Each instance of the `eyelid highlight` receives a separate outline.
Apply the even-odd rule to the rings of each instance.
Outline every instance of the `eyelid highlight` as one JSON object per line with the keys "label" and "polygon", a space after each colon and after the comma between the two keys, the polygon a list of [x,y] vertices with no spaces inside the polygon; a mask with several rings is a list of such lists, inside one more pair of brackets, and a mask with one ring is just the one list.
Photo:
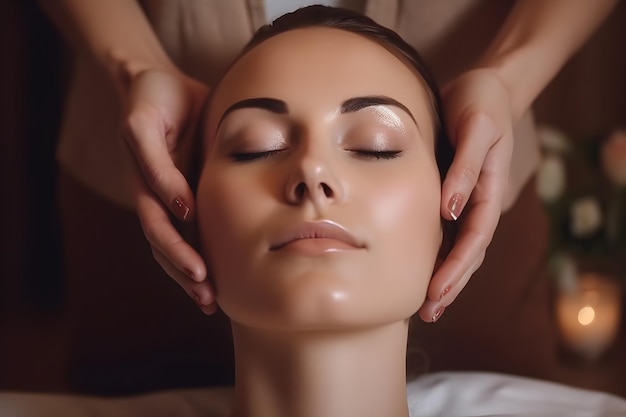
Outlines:
{"label": "eyelid highlight", "polygon": [[405,131],[406,127],[401,118],[394,110],[388,107],[384,106],[377,106],[372,108],[372,111],[375,115],[378,121],[387,127],[396,130]]}
{"label": "eyelid highlight", "polygon": [[408,115],[421,134],[421,129],[409,108],[400,102],[390,97],[384,96],[367,96],[355,97],[347,100],[340,106],[340,114],[353,113],[366,109],[370,109],[387,119],[388,126],[405,128],[400,116],[394,108],[401,110]]}
{"label": "eyelid highlight", "polygon": [[286,137],[288,134],[283,126],[276,124],[271,120],[265,119],[261,119],[251,122],[248,117],[231,122],[227,120],[216,134],[215,142],[222,155],[230,157],[234,155],[252,155],[283,150],[288,147],[288,140]]}

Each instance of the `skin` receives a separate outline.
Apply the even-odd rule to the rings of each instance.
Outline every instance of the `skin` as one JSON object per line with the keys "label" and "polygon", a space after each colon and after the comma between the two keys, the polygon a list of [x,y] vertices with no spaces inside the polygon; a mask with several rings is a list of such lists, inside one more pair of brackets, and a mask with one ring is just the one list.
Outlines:
{"label": "skin", "polygon": [[[424,290],[431,277],[441,235],[439,211],[440,183],[434,152],[432,112],[422,83],[415,73],[382,46],[344,31],[315,28],[277,36],[244,56],[220,83],[210,107],[206,146],[208,150],[198,190],[199,223],[218,294],[218,303],[233,320],[247,322],[261,320],[264,311],[270,323],[293,320],[315,326],[318,315],[328,314],[332,323],[337,315],[354,324],[387,318],[382,312],[391,305],[397,307],[396,317],[410,317],[425,298]],[[305,222],[322,220],[339,223],[353,234],[360,248],[312,256],[305,250],[269,250]],[[345,44],[362,46],[347,57],[345,47],[327,47],[334,39],[345,40]],[[308,238],[297,245],[334,245]],[[298,42],[307,42],[306,52],[294,46]]]}
{"label": "skin", "polygon": [[[232,321],[236,361],[235,416],[408,416],[405,394],[405,363],[408,320],[418,309],[425,297],[443,236],[439,208],[441,183],[434,154],[433,120],[428,98],[422,80],[391,52],[372,40],[342,30],[317,27],[293,30],[271,38],[246,54],[234,65],[217,88],[210,107],[205,135],[205,159],[197,193],[198,223],[204,255],[214,278],[218,303]],[[301,227],[329,220],[349,230],[354,239],[351,243],[309,235],[299,240]]]}
{"label": "skin", "polygon": [[[443,97],[448,131],[456,148],[456,156],[444,182],[440,206],[442,217],[452,220],[451,201],[454,195],[459,195],[455,218],[463,214],[456,243],[432,280],[428,293],[428,299],[419,312],[423,320],[430,321],[455,299],[482,262],[501,213],[512,205],[534,167],[511,168],[512,129],[529,109],[532,103],[560,69],[602,22],[616,4],[617,0],[590,0],[573,2],[565,0],[518,0],[493,42],[485,47],[485,53],[474,68],[469,68],[446,86]],[[214,311],[215,294],[202,258],[177,232],[170,219],[170,213],[182,221],[191,221],[195,215],[195,200],[178,162],[189,159],[185,144],[191,136],[183,134],[195,126],[200,105],[209,89],[186,76],[173,64],[155,35],[139,4],[133,0],[112,0],[104,2],[86,2],[82,0],[39,0],[57,26],[80,51],[93,57],[117,85],[121,102],[126,104],[122,118],[123,136],[137,160],[135,206],[155,258],[164,269],[198,304],[206,314]],[[170,95],[167,100],[153,94],[155,85]]]}
{"label": "skin", "polygon": [[[442,95],[447,131],[456,150],[455,158],[443,184],[441,207],[442,216],[449,220],[460,216],[459,234],[452,250],[433,278],[428,294],[428,300],[420,309],[420,317],[426,321],[435,321],[456,298],[482,263],[498,223],[500,214],[511,207],[538,163],[537,156],[521,155],[515,151],[516,159],[526,161],[524,166],[511,159],[516,148],[515,141],[527,138],[513,138],[513,129],[520,124],[528,121],[528,114],[533,102],[572,56],[593,33],[617,4],[616,0],[581,1],[549,0],[539,2],[532,0],[518,0],[492,43],[486,46],[484,54],[476,65],[462,73],[443,88]],[[453,216],[450,209],[454,195],[459,195],[458,216]]]}

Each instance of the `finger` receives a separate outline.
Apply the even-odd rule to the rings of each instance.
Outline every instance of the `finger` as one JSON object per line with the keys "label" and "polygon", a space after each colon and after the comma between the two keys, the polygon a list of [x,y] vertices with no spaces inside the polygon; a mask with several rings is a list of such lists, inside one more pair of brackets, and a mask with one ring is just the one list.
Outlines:
{"label": "finger", "polygon": [[452,287],[448,293],[439,300],[432,300],[426,299],[420,308],[418,313],[421,319],[426,322],[436,322],[441,316],[447,307],[454,301],[464,288],[466,286],[474,272],[481,266],[485,256],[485,252],[481,252],[483,253],[477,258],[472,266],[468,269],[466,271],[457,284]]}
{"label": "finger", "polygon": [[159,252],[156,248],[152,247],[152,252],[155,259],[170,277],[174,279],[185,292],[195,301],[202,305],[207,306],[215,302],[214,292],[212,287],[208,281],[200,283],[191,281],[182,273],[168,260],[166,256]]}
{"label": "finger", "polygon": [[164,255],[167,259],[177,270],[182,272],[193,281],[200,282],[206,280],[206,267],[201,257],[181,236],[172,224],[168,215],[163,207],[151,192],[147,189],[146,185],[138,181],[137,190],[137,210],[144,233],[147,239],[156,250]]}
{"label": "finger", "polygon": [[430,321],[434,317],[440,316],[442,309],[451,304],[467,283],[472,275],[481,265],[498,223],[500,215],[508,178],[511,144],[511,140],[501,140],[494,145],[485,159],[483,171],[470,201],[470,209],[460,225],[459,234],[452,250],[438,268],[430,283],[428,293],[428,299],[420,310],[420,316]]}
{"label": "finger", "polygon": [[487,248],[492,238],[500,216],[500,202],[486,197],[484,200],[476,202],[472,201],[470,210],[466,213],[466,217],[460,227],[456,240],[452,249],[433,277],[429,286],[428,298],[432,300],[439,300],[448,293],[460,280],[467,270],[473,265],[475,261]]}
{"label": "finger", "polygon": [[431,281],[428,290],[427,299],[420,309],[419,314],[422,319],[429,322],[438,320],[444,309],[451,304],[467,283],[472,275],[481,265],[485,255],[486,249],[490,242],[498,222],[500,212],[498,204],[488,199],[474,204],[464,220],[457,239],[452,250],[436,272]]}
{"label": "finger", "polygon": [[457,220],[460,216],[469,199],[479,179],[485,159],[490,149],[498,139],[497,129],[491,118],[480,114],[473,114],[457,127],[455,141],[457,145],[454,159],[448,171],[442,187],[441,216],[448,220]]}
{"label": "finger", "polygon": [[185,221],[193,218],[195,203],[194,197],[187,181],[182,173],[175,165],[167,145],[165,137],[168,133],[161,120],[152,111],[143,111],[130,114],[123,132],[124,138],[131,149],[140,168],[144,178],[149,187],[178,219]]}
{"label": "finger", "polygon": [[214,290],[209,281],[199,283],[191,281],[182,273],[161,253],[153,247],[152,252],[155,259],[171,278],[172,277],[205,314],[213,314],[217,309]]}

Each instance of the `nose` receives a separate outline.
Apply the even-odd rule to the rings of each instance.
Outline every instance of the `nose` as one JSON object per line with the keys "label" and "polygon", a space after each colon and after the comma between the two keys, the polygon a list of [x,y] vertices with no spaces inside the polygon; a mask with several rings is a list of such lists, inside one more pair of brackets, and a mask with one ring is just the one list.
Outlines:
{"label": "nose", "polygon": [[300,158],[295,164],[294,168],[286,184],[286,200],[292,204],[301,204],[309,200],[317,207],[340,201],[343,197],[343,187],[328,163],[321,158],[308,155]]}

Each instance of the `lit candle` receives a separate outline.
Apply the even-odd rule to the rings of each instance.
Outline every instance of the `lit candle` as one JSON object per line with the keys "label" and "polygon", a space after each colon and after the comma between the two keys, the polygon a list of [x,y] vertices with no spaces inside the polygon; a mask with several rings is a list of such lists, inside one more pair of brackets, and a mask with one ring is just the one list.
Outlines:
{"label": "lit candle", "polygon": [[620,326],[621,306],[621,296],[620,287],[615,281],[597,274],[588,273],[580,276],[576,288],[558,294],[556,302],[556,313],[562,339],[566,346],[588,360],[595,360],[610,347],[617,335]]}

